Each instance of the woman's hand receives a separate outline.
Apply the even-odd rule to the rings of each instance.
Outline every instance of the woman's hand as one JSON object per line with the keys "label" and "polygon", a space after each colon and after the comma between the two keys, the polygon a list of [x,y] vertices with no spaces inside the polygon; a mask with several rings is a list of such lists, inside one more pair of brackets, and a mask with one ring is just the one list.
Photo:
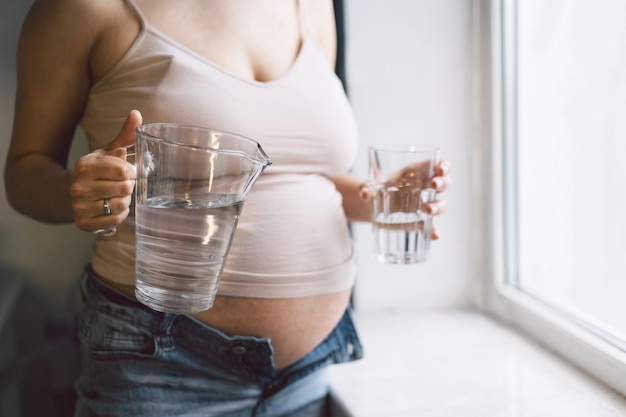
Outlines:
{"label": "woman's hand", "polygon": [[[449,175],[450,169],[450,163],[445,160],[441,160],[435,167],[435,176],[429,179],[430,184],[428,185],[431,187],[438,193],[445,191],[451,185],[451,179]],[[447,204],[445,200],[441,199],[435,199],[427,204],[426,210],[428,214],[435,215],[441,214],[446,210]],[[373,191],[367,182],[361,185],[359,192],[360,198],[364,201],[369,202],[373,196]],[[437,227],[433,225],[433,229],[431,239],[435,240],[439,239],[439,233]],[[410,170],[406,170],[406,172],[410,172]]]}
{"label": "woman's hand", "polygon": [[129,213],[136,176],[135,166],[126,161],[126,151],[128,147],[134,145],[136,140],[136,128],[142,124],[142,117],[139,111],[133,109],[126,120],[117,137],[104,147],[82,157],[77,161],[72,174],[71,196],[75,223],[82,231],[95,232],[106,230],[113,230],[126,219]]}

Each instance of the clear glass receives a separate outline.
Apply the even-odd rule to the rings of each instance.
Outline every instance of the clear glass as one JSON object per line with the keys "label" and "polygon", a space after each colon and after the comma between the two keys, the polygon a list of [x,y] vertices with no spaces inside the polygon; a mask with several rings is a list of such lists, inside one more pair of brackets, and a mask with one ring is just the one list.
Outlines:
{"label": "clear glass", "polygon": [[516,274],[512,281],[526,292],[622,344],[626,341],[626,5],[623,0],[526,0],[517,2],[515,42],[505,42],[505,48],[518,48],[506,74],[514,76],[513,88],[508,87],[504,105],[515,109],[505,141],[511,153],[507,186],[516,188],[513,206],[506,208],[516,223],[509,231],[516,231]]}
{"label": "clear glass", "polygon": [[440,157],[439,148],[410,145],[384,146],[369,147],[369,181],[372,191],[372,221],[374,237],[374,253],[380,263],[401,264],[412,264],[426,261],[429,250],[433,221],[433,216],[428,213],[426,208],[427,204],[435,199],[436,193],[430,184],[434,174],[434,169]]}

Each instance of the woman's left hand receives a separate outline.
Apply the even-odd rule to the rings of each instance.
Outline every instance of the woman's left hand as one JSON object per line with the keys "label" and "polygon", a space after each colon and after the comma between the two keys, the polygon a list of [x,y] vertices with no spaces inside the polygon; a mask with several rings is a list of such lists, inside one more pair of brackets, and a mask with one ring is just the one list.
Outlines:
{"label": "woman's left hand", "polygon": [[[451,177],[449,176],[450,168],[450,163],[446,160],[442,160],[435,166],[435,176],[430,181],[430,185],[436,192],[438,194],[447,190],[451,183]],[[437,198],[427,205],[427,213],[433,215],[438,215],[446,211],[447,203],[444,199]],[[359,192],[360,198],[365,201],[369,201],[372,196],[372,191],[367,182],[361,185]],[[438,228],[434,224],[433,227],[431,237],[432,240],[437,240],[440,236]]]}

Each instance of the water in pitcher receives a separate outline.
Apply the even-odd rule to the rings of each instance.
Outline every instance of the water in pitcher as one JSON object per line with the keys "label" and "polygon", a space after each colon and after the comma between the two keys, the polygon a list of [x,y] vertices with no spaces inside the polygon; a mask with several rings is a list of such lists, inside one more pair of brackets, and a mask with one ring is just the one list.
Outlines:
{"label": "water in pitcher", "polygon": [[172,312],[194,312],[206,310],[212,306],[214,297],[217,290],[224,263],[232,240],[232,233],[237,224],[243,203],[239,195],[217,195],[209,194],[204,201],[193,201],[168,197],[157,197],[151,198],[137,205],[136,244],[136,297],[157,310]]}

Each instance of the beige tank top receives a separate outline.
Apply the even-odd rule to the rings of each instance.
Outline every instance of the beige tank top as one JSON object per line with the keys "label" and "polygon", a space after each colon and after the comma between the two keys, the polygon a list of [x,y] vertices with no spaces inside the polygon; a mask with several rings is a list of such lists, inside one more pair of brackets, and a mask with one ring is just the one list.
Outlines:
{"label": "beige tank top", "polygon": [[[152,27],[132,1],[127,0],[141,21],[141,30],[133,45],[117,65],[91,89],[86,110],[80,123],[87,136],[91,150],[102,147],[115,137],[131,109],[141,110],[145,123],[168,122],[208,127],[241,134],[257,140],[273,161],[253,187],[245,202],[218,291],[220,295],[267,298],[290,298],[337,292],[352,287],[356,273],[354,251],[340,195],[329,178],[346,173],[354,162],[357,149],[357,131],[354,116],[341,84],[316,41],[304,26],[302,47],[290,70],[279,79],[261,82],[239,78]],[[113,237],[98,237],[93,248],[92,265],[97,274],[113,282],[134,285],[135,256],[134,217],[129,216]]]}

